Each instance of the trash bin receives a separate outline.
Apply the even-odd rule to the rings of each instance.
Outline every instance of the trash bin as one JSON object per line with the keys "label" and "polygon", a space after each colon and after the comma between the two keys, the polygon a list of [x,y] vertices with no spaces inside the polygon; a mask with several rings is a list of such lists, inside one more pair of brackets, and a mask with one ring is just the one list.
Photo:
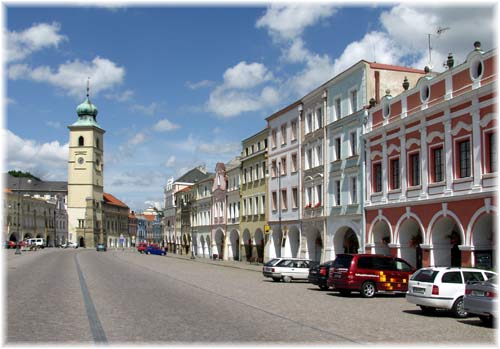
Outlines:
{"label": "trash bin", "polygon": [[213,260],[217,260],[218,258],[218,254],[213,254]]}

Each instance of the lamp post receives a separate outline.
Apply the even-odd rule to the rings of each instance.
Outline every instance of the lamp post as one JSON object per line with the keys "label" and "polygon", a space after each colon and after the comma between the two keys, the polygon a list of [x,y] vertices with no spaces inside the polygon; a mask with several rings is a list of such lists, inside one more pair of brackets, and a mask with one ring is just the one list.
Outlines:
{"label": "lamp post", "polygon": [[[22,177],[18,176],[18,200],[17,205],[18,211],[17,209],[18,232],[19,240],[20,240],[16,245],[16,250],[15,254],[21,254],[20,245],[21,240],[22,242],[22,233],[23,227],[22,227],[21,206],[21,178]],[[31,183],[31,179],[28,179],[27,183]]]}
{"label": "lamp post", "polygon": [[[278,213],[279,227],[279,231],[281,235],[282,239],[282,243],[283,241],[282,223],[281,210],[281,161],[278,160]],[[281,252],[280,255],[281,257]]]}

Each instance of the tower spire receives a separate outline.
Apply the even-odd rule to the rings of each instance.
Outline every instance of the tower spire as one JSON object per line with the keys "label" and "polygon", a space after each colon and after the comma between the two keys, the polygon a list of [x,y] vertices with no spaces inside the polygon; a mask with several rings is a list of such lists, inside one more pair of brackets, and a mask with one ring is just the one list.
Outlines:
{"label": "tower spire", "polygon": [[89,97],[89,92],[90,86],[89,88],[90,82],[90,77],[88,77],[87,84],[87,95],[86,95],[88,99]]}

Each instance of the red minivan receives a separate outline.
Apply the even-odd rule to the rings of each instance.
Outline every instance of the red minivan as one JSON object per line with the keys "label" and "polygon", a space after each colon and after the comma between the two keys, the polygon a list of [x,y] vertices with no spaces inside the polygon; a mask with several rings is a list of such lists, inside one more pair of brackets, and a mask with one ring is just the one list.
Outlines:
{"label": "red minivan", "polygon": [[333,268],[330,268],[330,272],[327,284],[344,295],[348,294],[352,291],[360,292],[363,297],[370,298],[380,291],[401,292],[406,292],[408,288],[408,282],[410,275],[416,270],[409,263],[400,258],[382,255],[370,254],[338,254],[334,262]]}

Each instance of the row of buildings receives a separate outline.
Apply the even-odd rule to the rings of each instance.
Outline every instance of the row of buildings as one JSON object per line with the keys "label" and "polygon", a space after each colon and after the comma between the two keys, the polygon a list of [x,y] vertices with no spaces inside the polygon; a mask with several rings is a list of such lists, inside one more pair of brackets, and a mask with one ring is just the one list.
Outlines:
{"label": "row of buildings", "polygon": [[194,168],[177,179],[169,178],[164,189],[165,203],[163,222],[166,243],[171,251],[205,257],[261,262],[276,257],[299,257],[322,261],[333,259],[337,253],[381,253],[403,257],[414,265],[467,265],[491,267],[494,262],[495,237],[497,156],[496,149],[496,51],[483,52],[478,41],[464,63],[456,65],[450,53],[443,73],[434,73],[428,68],[419,70],[364,61],[359,62],[301,98],[266,118],[267,124],[262,130],[242,141],[242,153],[228,163],[218,163],[212,173],[203,168]]}
{"label": "row of buildings", "polygon": [[[31,238],[44,238],[47,247],[59,246],[72,240],[68,228],[67,202],[68,198],[67,182],[47,181],[25,177],[16,177],[6,173],[6,187],[4,191],[3,210],[3,227],[6,240],[16,242]],[[103,226],[104,240],[109,248],[133,247],[139,242],[150,242],[159,243],[163,242],[162,212],[152,207],[141,213],[132,212],[127,205],[109,193],[104,193],[102,205],[104,221]],[[85,238],[77,240],[79,246],[86,247]]]}

